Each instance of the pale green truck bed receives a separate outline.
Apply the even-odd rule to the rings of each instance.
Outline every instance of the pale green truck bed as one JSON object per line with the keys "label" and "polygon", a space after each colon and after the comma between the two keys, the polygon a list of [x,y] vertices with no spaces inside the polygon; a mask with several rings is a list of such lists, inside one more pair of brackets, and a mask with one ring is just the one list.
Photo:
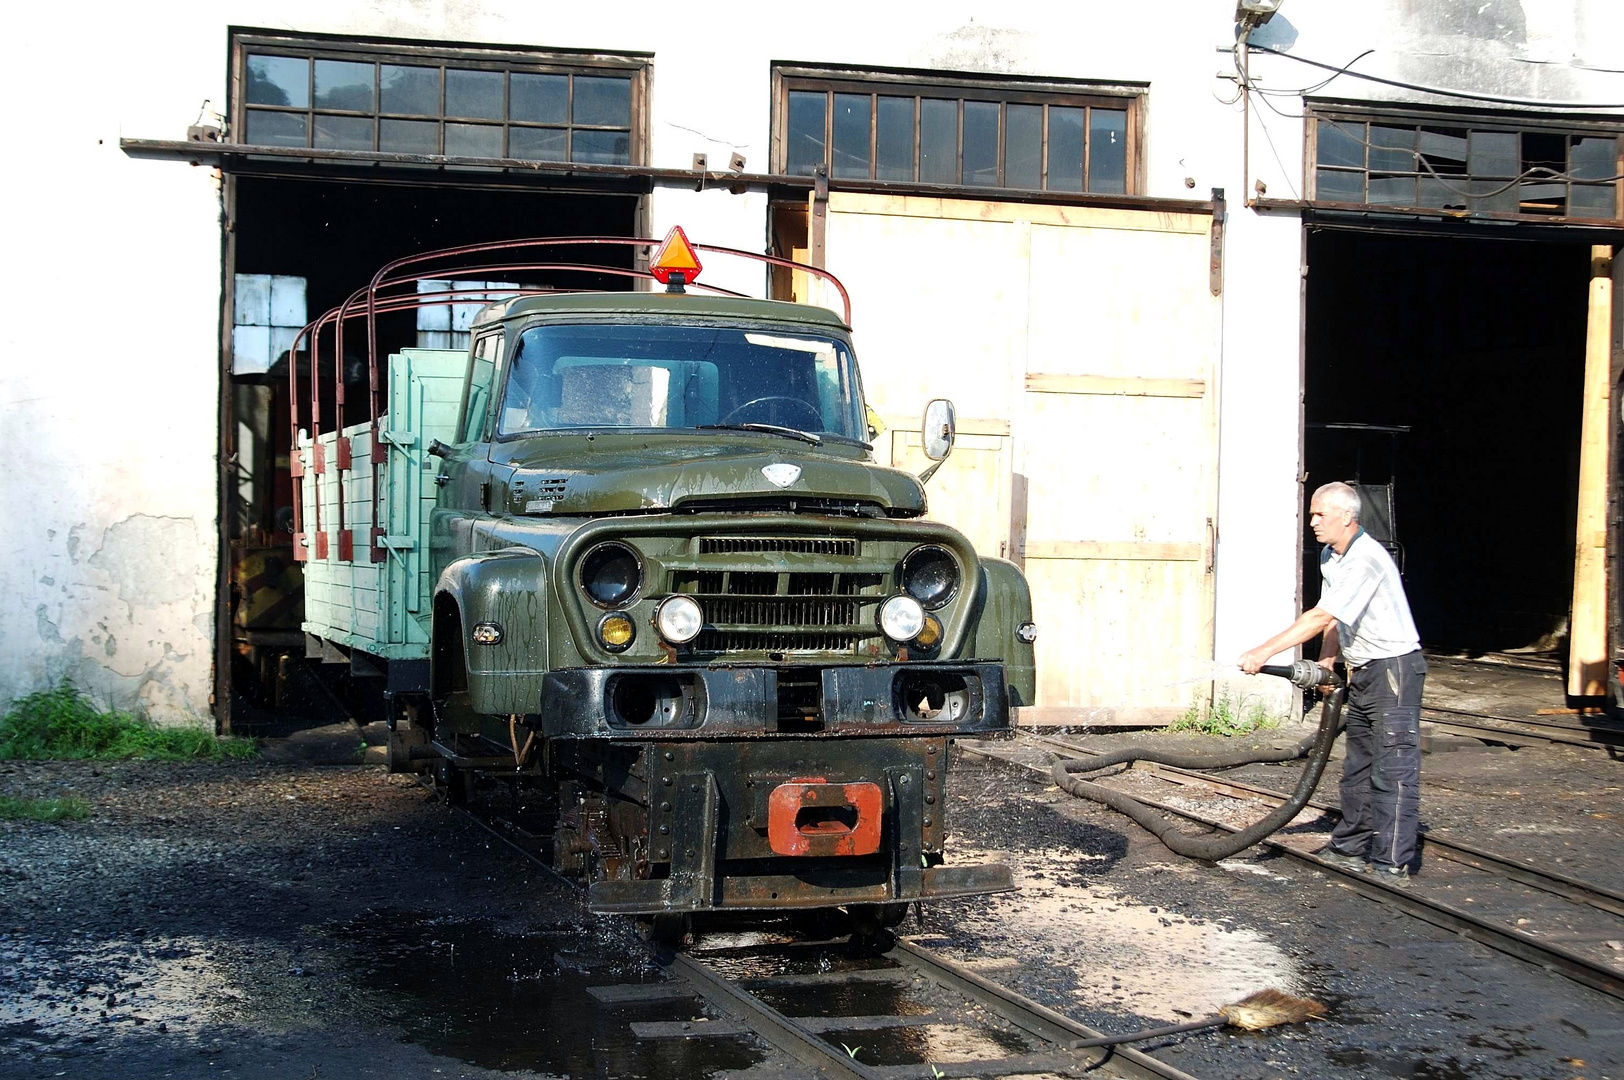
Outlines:
{"label": "pale green truck bed", "polygon": [[[432,440],[453,441],[469,359],[464,350],[407,349],[390,356],[387,367],[386,414],[381,420],[382,467],[374,471],[375,453],[370,422],[346,428],[342,434],[351,440],[351,468],[337,471],[336,431],[320,434],[327,470],[314,472],[312,439],[302,432],[298,452],[305,472],[302,487],[302,514],[309,560],[304,563],[305,632],[339,646],[390,660],[428,658],[433,574],[428,532],[436,498],[439,459],[425,452]],[[384,528],[385,559],[372,561],[372,485],[379,482],[378,516]],[[354,560],[341,560],[337,529],[340,499],[343,504],[343,526],[352,538]],[[327,532],[326,558],[318,558],[316,534]]]}

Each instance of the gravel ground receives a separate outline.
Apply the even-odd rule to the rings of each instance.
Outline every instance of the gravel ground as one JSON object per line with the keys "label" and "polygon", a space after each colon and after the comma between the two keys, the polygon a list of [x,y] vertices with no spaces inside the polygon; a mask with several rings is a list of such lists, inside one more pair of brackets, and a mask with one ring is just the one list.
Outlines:
{"label": "gravel ground", "polygon": [[[277,1077],[704,1076],[731,1069],[773,1074],[765,1053],[737,1040],[633,1042],[623,1014],[593,1007],[584,986],[654,978],[625,921],[587,915],[577,898],[436,804],[422,787],[373,766],[0,764],[0,794],[77,795],[95,807],[85,823],[0,825],[0,1074],[9,1077]],[[1309,994],[1331,1007],[1328,1021],[1260,1035],[1204,1034],[1154,1051],[1200,1077],[1624,1078],[1624,1010],[1616,1002],[1395,913],[1286,860],[1254,855],[1211,868],[1177,858],[1115,814],[1030,782],[1010,768],[959,765],[949,820],[958,861],[1005,852],[1023,880],[1019,894],[939,905],[903,929],[938,936],[933,945],[982,964],[984,972],[1096,1027],[1117,1032],[1200,1014],[1266,985]],[[1487,794],[1460,773],[1461,800],[1428,792],[1427,816],[1490,847],[1545,844],[1585,867],[1606,865],[1605,823],[1569,834],[1480,833],[1604,806],[1616,763],[1592,754],[1580,785],[1567,751],[1517,751],[1519,794]],[[1473,755],[1433,755],[1427,775],[1442,777]],[[1256,770],[1274,787],[1289,784],[1288,768]],[[679,1004],[636,1019],[688,1019]],[[1558,795],[1542,795],[1529,776],[1552,780]]]}

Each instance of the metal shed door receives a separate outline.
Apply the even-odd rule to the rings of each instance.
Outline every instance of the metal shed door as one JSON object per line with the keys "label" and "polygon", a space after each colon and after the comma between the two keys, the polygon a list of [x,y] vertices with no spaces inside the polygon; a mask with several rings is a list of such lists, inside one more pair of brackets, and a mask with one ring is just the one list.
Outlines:
{"label": "metal shed door", "polygon": [[1039,629],[1039,706],[1186,707],[1195,686],[1170,684],[1183,664],[1212,657],[1217,431],[1212,375],[1220,329],[1218,303],[1209,288],[1210,216],[835,193],[829,198],[828,264],[853,292],[853,318],[869,396],[887,416],[916,416],[929,395],[954,396],[961,416],[1008,424],[1013,475],[930,491],[932,517],[985,532],[988,507],[1009,506],[1007,549],[1029,576]]}

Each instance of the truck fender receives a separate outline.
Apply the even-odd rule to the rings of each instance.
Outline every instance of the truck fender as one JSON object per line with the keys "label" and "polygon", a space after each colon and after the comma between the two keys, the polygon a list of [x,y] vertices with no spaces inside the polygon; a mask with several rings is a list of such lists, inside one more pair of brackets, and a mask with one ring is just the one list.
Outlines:
{"label": "truck fender", "polygon": [[[532,549],[517,547],[469,555],[447,565],[435,586],[431,657],[431,682],[436,698],[444,699],[449,693],[466,689],[469,707],[480,713],[497,715],[534,713],[539,706],[543,678],[548,670],[547,608],[549,591],[547,559]],[[495,643],[476,643],[472,637],[476,626],[493,625],[501,636]]]}
{"label": "truck fender", "polygon": [[985,659],[1003,659],[1011,707],[1032,705],[1035,697],[1036,674],[1033,644],[1019,640],[1016,629],[1032,620],[1031,591],[1022,571],[1011,561],[983,556],[980,560],[984,605],[979,615],[975,638],[975,657]]}

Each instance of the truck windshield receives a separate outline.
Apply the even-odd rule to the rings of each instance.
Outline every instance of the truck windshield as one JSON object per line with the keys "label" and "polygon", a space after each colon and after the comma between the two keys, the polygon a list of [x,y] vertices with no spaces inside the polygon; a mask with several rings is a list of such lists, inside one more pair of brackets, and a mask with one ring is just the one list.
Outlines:
{"label": "truck windshield", "polygon": [[538,326],[524,331],[511,360],[498,423],[499,435],[584,429],[679,429],[763,425],[858,442],[866,433],[853,359],[846,345],[833,337],[740,327],[618,323]]}

